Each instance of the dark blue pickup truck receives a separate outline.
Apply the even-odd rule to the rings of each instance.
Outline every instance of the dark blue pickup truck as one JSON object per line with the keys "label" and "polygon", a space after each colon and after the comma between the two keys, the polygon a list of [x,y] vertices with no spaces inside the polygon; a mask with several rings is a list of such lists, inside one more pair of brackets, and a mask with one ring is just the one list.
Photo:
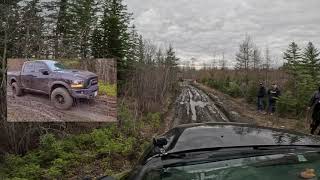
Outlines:
{"label": "dark blue pickup truck", "polygon": [[25,92],[30,91],[42,93],[50,95],[51,100],[56,108],[65,110],[71,108],[75,99],[93,99],[97,96],[98,92],[98,79],[97,75],[91,72],[79,70],[69,69],[65,68],[63,65],[56,61],[50,60],[38,60],[34,61],[26,61],[23,65],[21,71],[12,72],[8,72],[8,82],[12,89],[12,91],[15,96],[21,96]]}

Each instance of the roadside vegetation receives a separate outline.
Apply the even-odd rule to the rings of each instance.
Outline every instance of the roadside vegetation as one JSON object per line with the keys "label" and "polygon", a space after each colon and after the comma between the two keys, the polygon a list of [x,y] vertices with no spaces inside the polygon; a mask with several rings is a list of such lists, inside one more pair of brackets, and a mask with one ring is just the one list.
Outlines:
{"label": "roadside vegetation", "polygon": [[157,133],[161,122],[160,113],[149,113],[143,116],[137,123],[133,124],[134,114],[126,107],[124,106],[119,108],[119,118],[122,119],[123,125],[120,127],[115,124],[102,128],[93,130],[92,132],[75,135],[69,135],[62,138],[53,133],[45,134],[40,137],[39,147],[28,152],[24,155],[6,154],[0,166],[0,178],[19,179],[64,179],[84,177],[97,177],[105,175],[116,175],[131,168],[134,163],[151,141],[150,137]]}
{"label": "roadside vegetation", "polygon": [[[284,65],[275,69],[275,60],[271,59],[268,47],[265,52],[264,57],[260,54],[260,50],[256,47],[250,38],[246,37],[239,47],[239,51],[236,55],[236,60],[237,64],[236,69],[228,69],[223,66],[211,68],[206,68],[198,71],[186,68],[185,69],[185,74],[196,74],[197,80],[202,83],[210,87],[214,88],[235,98],[243,98],[250,103],[256,105],[258,88],[260,82],[264,84],[268,90],[274,82],[278,85],[281,91],[281,95],[278,101],[276,110],[278,115],[282,117],[286,117],[298,119],[306,117],[306,107],[308,107],[310,98],[320,85],[320,52],[310,41],[304,48],[300,48],[295,42],[290,43],[286,51],[283,53]],[[264,104],[268,105],[267,97]]]}

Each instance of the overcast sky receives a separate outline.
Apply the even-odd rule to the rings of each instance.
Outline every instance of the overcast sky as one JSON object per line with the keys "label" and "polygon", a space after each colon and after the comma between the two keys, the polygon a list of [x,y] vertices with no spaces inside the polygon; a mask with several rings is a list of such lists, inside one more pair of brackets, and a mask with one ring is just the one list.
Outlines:
{"label": "overcast sky", "polygon": [[244,39],[245,34],[250,35],[257,46],[261,48],[264,53],[265,46],[269,46],[273,58],[281,61],[282,51],[286,49],[289,43],[294,40],[301,46],[304,47],[308,41],[312,41],[320,50],[320,0],[125,0],[128,6],[129,11],[133,13],[134,18],[134,22],[139,32],[145,38],[151,40],[157,44],[173,44],[178,56],[183,60],[188,60],[192,57],[199,59],[199,64],[210,61],[214,54],[221,55],[224,51],[229,67],[233,64],[239,43]]}

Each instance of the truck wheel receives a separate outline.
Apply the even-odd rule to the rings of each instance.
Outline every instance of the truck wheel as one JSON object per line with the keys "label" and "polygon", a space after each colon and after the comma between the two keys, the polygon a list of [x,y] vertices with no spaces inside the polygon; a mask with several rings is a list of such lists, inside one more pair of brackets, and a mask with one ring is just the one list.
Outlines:
{"label": "truck wheel", "polygon": [[73,103],[73,99],[69,93],[65,88],[55,88],[51,94],[51,100],[54,104],[55,107],[59,109],[66,110],[71,108]]}
{"label": "truck wheel", "polygon": [[14,83],[12,83],[11,87],[12,85],[12,91],[14,96],[22,96],[23,95],[23,91],[22,90],[15,81]]}

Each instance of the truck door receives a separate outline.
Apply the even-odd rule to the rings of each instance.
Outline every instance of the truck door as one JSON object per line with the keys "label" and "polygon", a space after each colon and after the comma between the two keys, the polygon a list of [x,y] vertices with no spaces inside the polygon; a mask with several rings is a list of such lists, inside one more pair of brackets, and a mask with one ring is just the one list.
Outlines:
{"label": "truck door", "polygon": [[32,86],[32,79],[35,71],[34,68],[34,64],[31,62],[25,62],[22,69],[21,74],[21,84],[23,87],[24,88],[33,89]]}
{"label": "truck door", "polygon": [[50,75],[51,77],[48,66],[45,63],[41,62],[35,62],[35,71],[34,76],[32,80],[32,85],[35,90],[37,90],[41,91],[45,93],[48,93],[49,91],[49,87]]}

